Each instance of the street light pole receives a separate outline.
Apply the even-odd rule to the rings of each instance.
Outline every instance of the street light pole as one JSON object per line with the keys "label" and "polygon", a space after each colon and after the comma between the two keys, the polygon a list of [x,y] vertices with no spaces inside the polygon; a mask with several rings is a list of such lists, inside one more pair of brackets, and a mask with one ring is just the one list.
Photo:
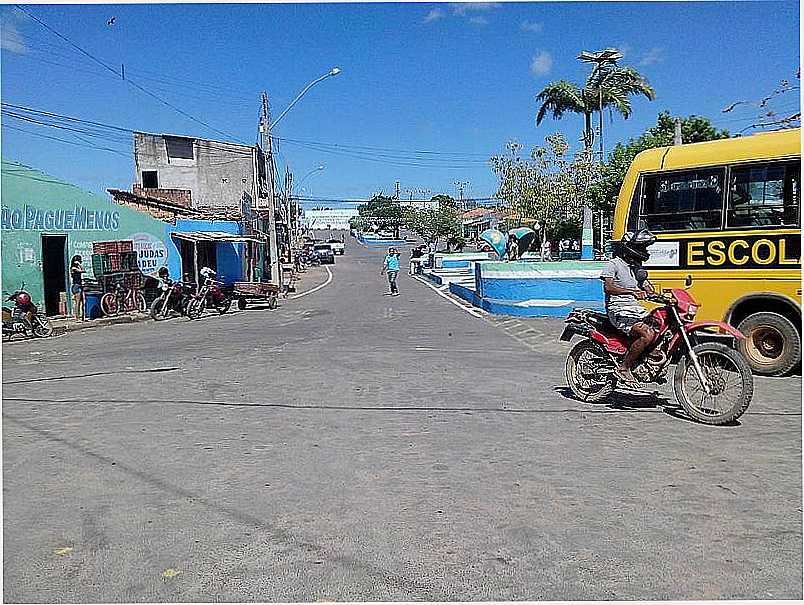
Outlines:
{"label": "street light pole", "polygon": [[[602,84],[603,74],[600,73],[605,65],[615,66],[618,60],[625,56],[618,49],[608,48],[598,52],[582,51],[577,58],[582,61],[595,64],[593,73],[598,72],[599,129],[600,145],[600,163],[605,162],[605,155],[602,106],[603,105]],[[586,241],[588,237],[593,239],[591,209],[585,204],[584,209],[583,232],[582,238]],[[604,214],[602,209],[599,214],[600,230],[600,251],[603,252],[604,244]],[[582,252],[582,257],[587,258],[593,256],[588,249]],[[588,152],[593,153],[591,147]]]}
{"label": "street light pole", "polygon": [[270,117],[268,96],[265,90],[262,94],[262,111],[260,129],[263,148],[265,152],[264,158],[268,191],[268,216],[269,256],[270,260],[269,267],[270,278],[269,283],[276,286],[280,286],[279,266],[275,209],[275,191],[272,146],[271,124]]}
{"label": "street light pole", "polygon": [[268,186],[268,221],[270,268],[270,283],[277,286],[281,285],[280,264],[279,266],[276,220],[275,214],[276,208],[274,176],[273,172],[274,162],[272,150],[272,130],[298,101],[316,84],[329,77],[337,76],[342,70],[334,66],[330,71],[309,83],[293,100],[290,104],[275,120],[271,121],[269,112],[268,95],[264,91],[262,95],[262,111],[260,125],[261,142],[266,154],[265,160]]}
{"label": "street light pole", "polygon": [[[306,181],[309,177],[316,173],[324,170],[325,166],[323,165],[319,165],[304,176],[299,183],[300,190],[299,188],[300,193],[305,190],[302,186]],[[297,199],[296,204],[296,208],[294,212],[294,218],[298,223],[299,207],[300,202]],[[291,176],[291,184],[292,182],[292,174]]]}
{"label": "street light pole", "polygon": [[459,206],[462,210],[464,209],[463,196],[465,187],[469,186],[470,182],[468,181],[463,182],[461,181],[455,181],[454,184],[458,190],[460,199]]}
{"label": "street light pole", "polygon": [[333,67],[330,71],[309,83],[294,99],[282,113],[273,121],[272,127],[275,127],[278,123],[289,111],[313,86],[327,78],[336,76],[341,73],[341,69],[337,67]]}

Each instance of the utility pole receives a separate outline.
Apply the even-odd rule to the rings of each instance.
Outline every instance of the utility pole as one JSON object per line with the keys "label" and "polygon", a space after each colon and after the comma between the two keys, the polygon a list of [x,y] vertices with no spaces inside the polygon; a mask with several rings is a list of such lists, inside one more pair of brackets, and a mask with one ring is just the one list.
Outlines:
{"label": "utility pole", "polygon": [[298,227],[298,211],[294,207],[291,195],[293,183],[293,174],[287,169],[286,187],[288,206],[288,219],[290,227],[290,240],[291,262],[293,262],[293,246],[296,240],[296,235]]}
{"label": "utility pole", "polygon": [[279,286],[281,282],[280,266],[279,261],[275,209],[274,160],[272,150],[272,143],[269,104],[267,92],[263,91],[262,96],[262,109],[260,121],[260,132],[265,162],[265,166],[268,188],[268,229],[269,241],[270,277],[269,281],[272,285]]}
{"label": "utility pole", "polygon": [[400,196],[400,181],[396,181],[395,184],[395,199],[398,200],[399,200]]}
{"label": "utility pole", "polygon": [[464,201],[463,203],[464,195],[464,188],[470,184],[468,181],[464,182],[460,181],[455,181],[454,184],[459,192],[459,208],[464,209]]}
{"label": "utility pole", "polygon": [[683,141],[682,140],[682,122],[680,118],[675,118],[674,123],[675,123],[674,134],[674,145],[681,145]]}

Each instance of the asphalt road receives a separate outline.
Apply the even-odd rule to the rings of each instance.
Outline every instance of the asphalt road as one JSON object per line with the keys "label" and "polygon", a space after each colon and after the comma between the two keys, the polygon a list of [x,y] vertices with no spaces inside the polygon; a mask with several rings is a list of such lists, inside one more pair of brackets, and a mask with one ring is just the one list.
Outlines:
{"label": "asphalt road", "polygon": [[[757,379],[755,402],[736,427],[705,427],[679,417],[666,399],[650,395],[613,398],[607,405],[588,405],[567,398],[562,375],[566,346],[558,341],[560,321],[506,321],[472,316],[421,283],[402,275],[400,297],[383,296],[386,284],[379,275],[381,251],[364,249],[350,240],[346,256],[337,259],[331,284],[307,296],[282,302],[278,310],[254,309],[193,321],[146,322],[87,330],[50,340],[3,345],[3,597],[6,602],[657,599],[802,598],[801,378]],[[327,278],[322,270],[304,280],[307,289]]]}

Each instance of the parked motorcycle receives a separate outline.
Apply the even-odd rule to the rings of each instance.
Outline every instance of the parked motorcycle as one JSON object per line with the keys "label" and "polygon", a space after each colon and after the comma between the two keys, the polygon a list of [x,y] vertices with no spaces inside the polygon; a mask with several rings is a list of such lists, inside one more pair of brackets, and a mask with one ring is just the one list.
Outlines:
{"label": "parked motorcycle", "polygon": [[37,307],[33,304],[30,294],[24,290],[24,281],[20,289],[10,294],[6,300],[14,303],[14,308],[2,307],[2,333],[4,338],[11,339],[14,335],[19,333],[29,336],[44,338],[52,335],[53,329],[49,319],[44,315],[39,313]]}
{"label": "parked motorcycle", "polygon": [[196,319],[200,317],[206,308],[215,308],[219,314],[225,314],[230,309],[232,301],[232,296],[223,290],[223,284],[213,279],[217,272],[209,268],[203,267],[200,272],[204,278],[204,282],[198,292],[188,302],[186,311],[187,315],[190,319]]}
{"label": "parked motorcycle", "polygon": [[193,289],[190,285],[179,281],[173,281],[168,278],[162,278],[160,286],[161,294],[152,303],[150,309],[150,315],[154,320],[159,321],[167,319],[175,312],[181,315],[186,315],[188,305],[192,297]]}
{"label": "parked motorcycle", "polygon": [[[649,320],[656,329],[656,337],[632,370],[632,374],[642,383],[666,383],[670,364],[676,364],[673,376],[673,390],[676,399],[690,417],[705,424],[722,425],[738,419],[749,407],[753,394],[753,378],[747,362],[735,348],[736,341],[745,338],[739,331],[727,323],[714,321],[694,321],[699,305],[686,289],[670,289],[661,294],[649,294],[646,300],[662,305],[651,311]],[[583,401],[593,402],[605,399],[617,386],[616,369],[629,348],[630,339],[609,322],[606,314],[584,309],[574,309],[567,318],[561,341],[570,341],[575,334],[583,338],[569,351],[565,368],[566,380],[573,394]],[[687,287],[692,286],[688,277]]]}

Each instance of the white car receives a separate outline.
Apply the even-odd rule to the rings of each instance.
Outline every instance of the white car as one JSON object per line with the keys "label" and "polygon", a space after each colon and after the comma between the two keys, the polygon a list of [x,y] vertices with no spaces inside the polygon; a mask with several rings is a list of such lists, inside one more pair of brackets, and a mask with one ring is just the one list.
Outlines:
{"label": "white car", "polygon": [[331,247],[334,254],[343,255],[345,252],[345,243],[339,240],[335,239],[331,239],[327,242]]}

